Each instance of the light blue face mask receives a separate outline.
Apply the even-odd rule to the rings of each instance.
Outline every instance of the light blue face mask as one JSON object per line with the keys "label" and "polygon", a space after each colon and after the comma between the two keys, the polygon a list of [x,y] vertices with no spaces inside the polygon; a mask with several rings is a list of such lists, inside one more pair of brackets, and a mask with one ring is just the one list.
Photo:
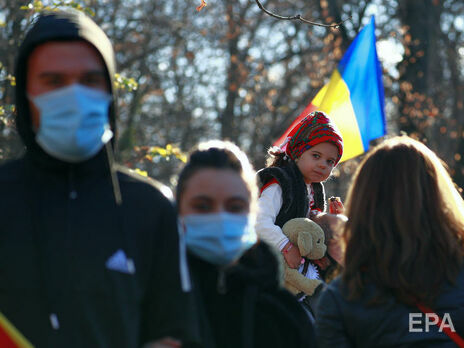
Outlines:
{"label": "light blue face mask", "polygon": [[236,260],[258,240],[249,215],[224,213],[218,214],[201,214],[187,215],[181,218],[181,222],[185,225],[185,242],[189,251],[204,260],[213,264],[223,266],[231,263]]}
{"label": "light blue face mask", "polygon": [[111,95],[106,92],[76,84],[75,84],[36,96],[28,96],[40,112],[40,125],[36,135],[36,141],[46,153],[61,160],[69,162],[81,162],[95,155],[113,136],[108,120],[108,111]]}

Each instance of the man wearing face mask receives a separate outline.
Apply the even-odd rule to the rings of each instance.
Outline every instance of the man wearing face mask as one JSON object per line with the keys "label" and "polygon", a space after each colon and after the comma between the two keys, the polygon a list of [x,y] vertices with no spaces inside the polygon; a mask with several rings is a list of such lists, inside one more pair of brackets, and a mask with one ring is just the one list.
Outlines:
{"label": "man wearing face mask", "polygon": [[188,274],[179,253],[175,213],[160,184],[133,175],[113,162],[116,127],[113,81],[115,66],[113,49],[106,35],[90,18],[77,11],[42,13],[29,31],[19,49],[16,65],[16,93],[17,129],[26,147],[25,155],[0,167],[0,291],[0,311],[24,337],[36,347],[137,347],[158,342],[174,346],[194,340],[194,330],[190,299]]}

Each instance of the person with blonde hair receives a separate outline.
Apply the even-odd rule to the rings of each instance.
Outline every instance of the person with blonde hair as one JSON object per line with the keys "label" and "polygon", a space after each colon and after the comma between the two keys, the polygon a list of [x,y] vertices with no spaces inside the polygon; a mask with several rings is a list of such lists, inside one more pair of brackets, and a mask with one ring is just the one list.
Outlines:
{"label": "person with blonde hair", "polygon": [[442,162],[435,153],[420,142],[406,136],[399,136],[385,141],[370,152],[362,161],[354,177],[347,196],[345,213],[349,219],[344,227],[344,241],[346,245],[343,275],[333,281],[323,293],[317,308],[316,328],[319,347],[343,347],[454,346],[453,341],[462,347],[464,332],[464,203]]}

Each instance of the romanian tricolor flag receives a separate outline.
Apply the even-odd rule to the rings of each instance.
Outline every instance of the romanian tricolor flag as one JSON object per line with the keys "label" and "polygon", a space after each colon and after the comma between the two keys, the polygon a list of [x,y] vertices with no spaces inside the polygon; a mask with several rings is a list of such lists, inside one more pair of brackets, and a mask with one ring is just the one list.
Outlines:
{"label": "romanian tricolor flag", "polygon": [[33,348],[33,345],[22,335],[4,315],[0,312],[0,348]]}
{"label": "romanian tricolor flag", "polygon": [[278,146],[283,143],[288,134],[298,122],[314,110],[324,111],[336,125],[342,135],[344,143],[344,151],[342,161],[358,156],[368,150],[370,141],[386,134],[386,125],[384,109],[384,94],[381,68],[376,51],[375,26],[374,16],[369,23],[358,34],[350,46],[336,69],[332,74],[330,81],[322,88],[311,102],[278,140],[273,145]]}

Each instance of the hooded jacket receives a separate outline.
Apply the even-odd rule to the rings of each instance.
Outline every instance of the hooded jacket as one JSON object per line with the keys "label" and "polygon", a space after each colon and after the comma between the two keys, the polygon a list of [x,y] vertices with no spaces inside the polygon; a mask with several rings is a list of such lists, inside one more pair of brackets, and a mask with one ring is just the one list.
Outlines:
{"label": "hooded jacket", "polygon": [[316,346],[314,331],[309,318],[302,307],[291,294],[282,288],[283,275],[281,265],[277,254],[271,247],[264,243],[258,243],[246,252],[236,264],[222,269],[199,258],[192,254],[188,255],[192,273],[192,282],[199,306],[197,310],[201,317],[201,325],[204,337],[205,347],[229,348],[276,347],[308,348]]}
{"label": "hooded jacket", "polygon": [[[29,56],[35,48],[41,44],[52,41],[85,41],[92,45],[98,52],[102,58],[106,69],[109,89],[109,93],[114,96],[113,80],[116,69],[115,57],[111,42],[101,28],[92,21],[89,17],[78,11],[71,11],[63,12],[59,11],[40,16],[26,36],[20,47],[16,60],[15,69],[15,75],[16,81],[15,94],[17,115],[16,122],[18,131],[29,152],[39,152],[34,156],[41,156],[43,151],[35,141],[35,133],[31,126],[31,119],[26,91],[26,84],[28,61]],[[109,107],[109,121],[112,131],[116,136],[116,123],[114,97]]]}
{"label": "hooded jacket", "polygon": [[[107,70],[110,87],[115,68],[113,51],[109,40],[100,28],[80,11],[71,11],[41,15],[26,36],[19,50],[16,67],[16,92],[17,128],[27,149],[23,157],[9,162],[0,167],[0,287],[0,311],[35,347],[137,347],[144,343],[166,336],[178,337],[187,340],[193,337],[190,296],[180,287],[188,288],[188,282],[181,283],[178,238],[174,207],[161,192],[166,189],[155,181],[132,174],[127,169],[110,166],[105,148],[88,160],[73,165],[47,155],[36,142],[25,91],[28,57],[36,46],[49,41],[83,40],[95,47],[102,57]],[[121,205],[116,203],[111,172],[116,176],[122,199]],[[109,109],[110,126],[115,134],[115,113],[113,104]]]}

